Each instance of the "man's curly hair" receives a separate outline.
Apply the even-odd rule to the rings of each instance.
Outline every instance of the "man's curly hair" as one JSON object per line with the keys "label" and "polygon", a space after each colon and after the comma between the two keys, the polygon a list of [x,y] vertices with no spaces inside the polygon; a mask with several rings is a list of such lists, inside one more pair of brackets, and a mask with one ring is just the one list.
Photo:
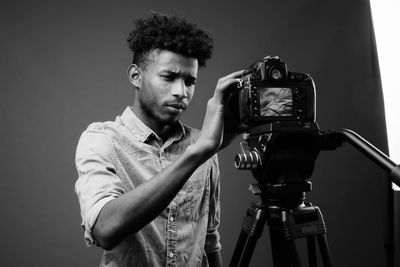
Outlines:
{"label": "man's curly hair", "polygon": [[133,63],[139,65],[145,65],[151,52],[157,49],[162,50],[166,50],[189,57],[196,58],[200,67],[205,67],[206,60],[211,57],[213,48],[213,40],[210,34],[200,29],[194,24],[188,22],[184,19],[176,16],[170,16],[162,14],[154,13],[146,19],[138,19],[134,21],[135,28],[131,31],[127,40],[130,49],[133,53]]}

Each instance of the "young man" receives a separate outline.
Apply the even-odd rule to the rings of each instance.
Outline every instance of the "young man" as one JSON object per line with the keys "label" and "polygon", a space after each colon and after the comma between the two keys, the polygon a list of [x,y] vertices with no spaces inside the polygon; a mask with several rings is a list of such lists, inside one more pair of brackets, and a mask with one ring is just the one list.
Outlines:
{"label": "young man", "polygon": [[100,266],[222,266],[218,228],[220,216],[218,160],[215,153],[222,147],[227,145],[238,134],[224,126],[224,101],[231,86],[238,82],[241,70],[219,79],[213,96],[208,102],[207,108],[201,132],[179,122],[180,116],[188,106],[193,96],[198,68],[204,66],[212,51],[212,38],[195,25],[177,17],[154,14],[148,18],[136,20],[135,28],[127,40],[134,55],[133,64],[128,68],[129,79],[134,89],[133,105],[127,108],[115,121],[91,124],[81,137],[77,148],[76,163],[79,177],[74,187],[80,202],[86,243],[90,245],[95,244],[105,249]]}

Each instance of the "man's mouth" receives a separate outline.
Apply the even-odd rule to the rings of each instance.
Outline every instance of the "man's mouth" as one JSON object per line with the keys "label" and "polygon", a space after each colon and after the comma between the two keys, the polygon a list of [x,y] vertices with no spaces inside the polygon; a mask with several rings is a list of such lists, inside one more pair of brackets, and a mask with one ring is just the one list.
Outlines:
{"label": "man's mouth", "polygon": [[166,105],[172,107],[176,109],[184,110],[188,107],[183,103],[170,103]]}

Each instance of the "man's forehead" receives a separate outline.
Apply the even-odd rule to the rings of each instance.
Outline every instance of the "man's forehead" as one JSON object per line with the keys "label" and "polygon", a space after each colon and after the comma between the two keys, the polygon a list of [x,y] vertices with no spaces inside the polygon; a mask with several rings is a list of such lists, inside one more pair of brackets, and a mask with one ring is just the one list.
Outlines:
{"label": "man's forehead", "polygon": [[152,63],[151,61],[149,64],[153,63],[156,68],[160,71],[164,71],[175,72],[177,73],[182,71],[189,72],[193,75],[193,74],[197,74],[198,66],[198,60],[195,58],[188,57],[177,53],[166,50],[162,50],[160,51],[155,51],[150,55]]}

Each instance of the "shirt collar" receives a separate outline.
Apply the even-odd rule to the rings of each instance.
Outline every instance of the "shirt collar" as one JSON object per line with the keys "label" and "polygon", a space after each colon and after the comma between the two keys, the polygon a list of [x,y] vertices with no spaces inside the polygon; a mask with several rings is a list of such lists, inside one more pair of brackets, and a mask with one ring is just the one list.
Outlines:
{"label": "shirt collar", "polygon": [[[124,111],[121,116],[121,120],[126,127],[132,132],[139,141],[144,142],[151,136],[155,137],[157,139],[161,140],[161,138],[150,128],[135,115],[130,106],[128,106]],[[177,129],[171,137],[170,136],[166,142],[171,142],[179,140],[186,135],[185,127],[182,123],[178,121],[178,125]]]}

